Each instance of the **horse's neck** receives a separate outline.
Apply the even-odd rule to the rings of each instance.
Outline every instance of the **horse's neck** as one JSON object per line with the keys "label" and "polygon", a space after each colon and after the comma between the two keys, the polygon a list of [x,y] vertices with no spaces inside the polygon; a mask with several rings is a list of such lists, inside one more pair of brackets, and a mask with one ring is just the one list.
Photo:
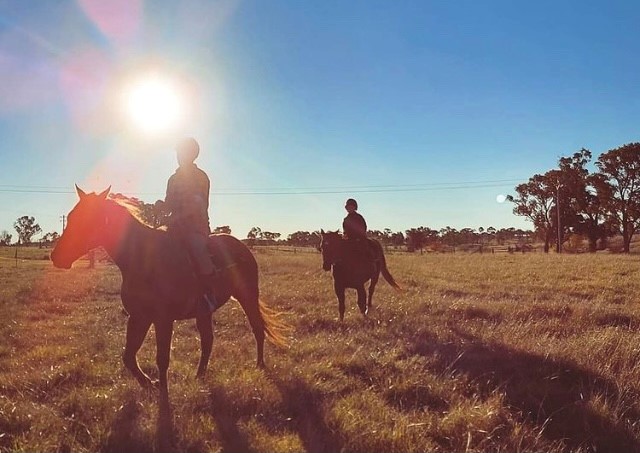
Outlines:
{"label": "horse's neck", "polygon": [[122,212],[117,212],[109,216],[109,220],[110,224],[104,236],[102,246],[118,266],[123,273],[135,269],[143,269],[142,264],[150,262],[148,254],[156,250],[151,244],[159,237],[149,228],[139,222],[122,207]]}

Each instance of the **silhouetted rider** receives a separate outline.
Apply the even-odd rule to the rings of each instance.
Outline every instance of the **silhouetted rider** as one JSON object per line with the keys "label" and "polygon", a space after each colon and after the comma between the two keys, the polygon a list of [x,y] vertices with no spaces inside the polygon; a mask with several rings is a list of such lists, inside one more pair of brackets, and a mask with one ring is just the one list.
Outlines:
{"label": "silhouetted rider", "polygon": [[367,226],[364,217],[357,212],[358,206],[356,200],[351,198],[346,201],[345,208],[348,213],[343,222],[343,231],[347,239],[366,239]]}
{"label": "silhouetted rider", "polygon": [[220,307],[215,297],[213,282],[214,267],[207,246],[210,229],[208,212],[209,202],[210,181],[206,173],[195,165],[194,161],[199,155],[200,148],[198,142],[192,138],[186,138],[180,142],[176,148],[179,167],[173,175],[169,178],[164,203],[160,200],[156,203],[161,205],[163,209],[171,213],[168,224],[169,231],[179,237],[187,248],[196,268],[199,279],[204,289],[204,296],[210,311],[214,311]]}
{"label": "silhouetted rider", "polygon": [[374,255],[366,235],[367,231],[367,225],[363,216],[357,212],[358,205],[355,199],[349,198],[344,205],[348,213],[343,222],[343,231],[345,236],[353,251],[372,260],[374,259]]}

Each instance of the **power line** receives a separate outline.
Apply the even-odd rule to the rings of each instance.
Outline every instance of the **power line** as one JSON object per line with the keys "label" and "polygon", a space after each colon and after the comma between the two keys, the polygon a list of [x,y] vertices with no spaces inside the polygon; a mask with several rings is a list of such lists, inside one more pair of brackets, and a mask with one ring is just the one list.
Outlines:
{"label": "power line", "polygon": [[[368,185],[340,186],[297,187],[265,188],[258,189],[228,188],[220,188],[213,190],[211,194],[217,196],[269,195],[314,195],[343,193],[347,190],[351,193],[413,192],[443,190],[456,190],[501,187],[508,183],[522,182],[520,179],[505,179],[501,180],[469,181],[413,184]],[[74,194],[73,190],[58,187],[36,186],[0,185],[0,193],[32,193],[55,194]],[[132,191],[130,195],[163,195],[163,192],[140,192]]]}

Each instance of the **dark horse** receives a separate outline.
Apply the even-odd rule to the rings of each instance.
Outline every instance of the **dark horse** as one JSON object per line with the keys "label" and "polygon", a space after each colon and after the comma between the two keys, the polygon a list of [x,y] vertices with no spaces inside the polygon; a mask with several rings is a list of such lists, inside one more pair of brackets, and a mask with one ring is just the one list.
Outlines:
{"label": "dark horse", "polygon": [[[202,377],[206,371],[212,347],[212,315],[202,302],[201,287],[193,270],[187,253],[175,238],[165,231],[152,229],[136,219],[136,205],[121,199],[108,199],[109,189],[99,194],[87,194],[76,186],[80,200],[69,214],[67,226],[50,256],[56,267],[69,269],[72,263],[92,249],[101,246],[115,262],[122,274],[121,300],[129,315],[123,359],[125,365],[143,387],[152,387],[154,383],[139,367],[136,356],[151,325],[154,324],[157,347],[156,360],[159,373],[159,388],[164,395],[168,395],[167,375],[174,320],[195,318],[201,344],[201,354],[197,372],[197,377]],[[211,235],[209,246],[216,271],[215,276],[216,300],[226,302],[232,295],[240,303],[249,320],[257,345],[257,365],[264,367],[263,351],[265,335],[276,344],[284,344],[283,324],[278,322],[276,313],[259,300],[257,264],[252,254],[243,243],[229,234]]]}
{"label": "dark horse", "polygon": [[[334,288],[338,299],[340,319],[342,321],[344,317],[345,307],[345,288],[352,288],[357,290],[358,300],[357,302],[361,312],[366,316],[372,304],[372,297],[381,272],[387,282],[398,291],[400,288],[387,268],[383,249],[379,242],[368,238],[368,244],[373,252],[373,260],[368,256],[355,248],[337,232],[327,232],[321,231],[321,240],[319,248],[322,253],[323,261],[323,269],[327,271],[333,268]],[[364,284],[370,280],[367,299]]]}

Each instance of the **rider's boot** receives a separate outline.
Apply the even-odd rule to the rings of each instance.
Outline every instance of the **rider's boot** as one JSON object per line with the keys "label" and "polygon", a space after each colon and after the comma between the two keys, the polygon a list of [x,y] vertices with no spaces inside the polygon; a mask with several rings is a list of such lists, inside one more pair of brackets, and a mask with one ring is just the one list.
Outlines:
{"label": "rider's boot", "polygon": [[204,289],[204,300],[210,313],[214,312],[223,305],[218,300],[215,295],[215,291],[213,281],[213,274],[205,275],[201,277]]}

